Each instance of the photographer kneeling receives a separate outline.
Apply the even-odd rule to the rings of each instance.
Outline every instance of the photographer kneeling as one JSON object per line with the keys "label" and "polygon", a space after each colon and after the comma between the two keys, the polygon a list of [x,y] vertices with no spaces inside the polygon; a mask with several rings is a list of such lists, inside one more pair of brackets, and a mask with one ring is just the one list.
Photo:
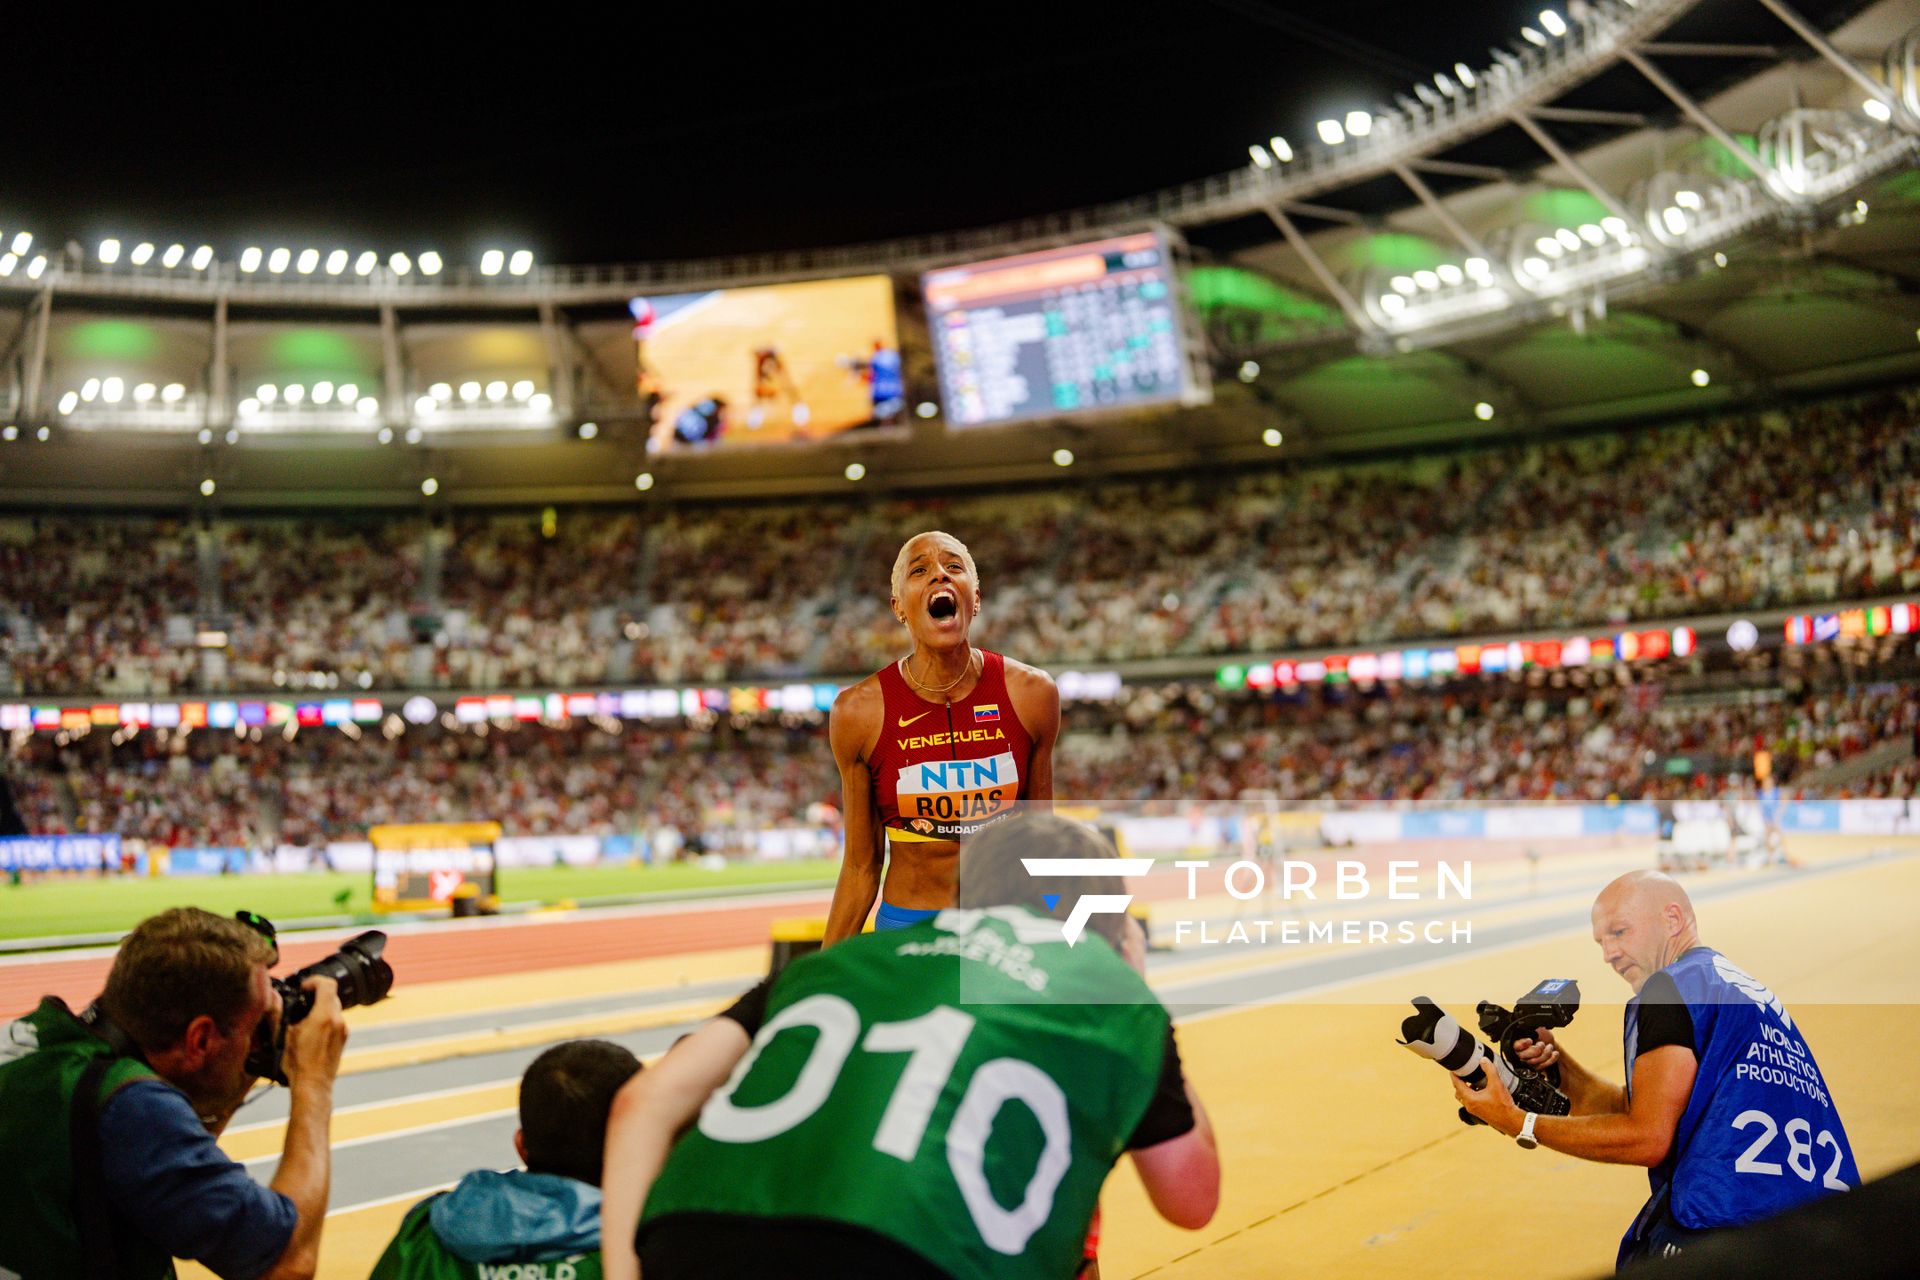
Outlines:
{"label": "photographer kneeling", "polygon": [[215,1142],[256,1081],[257,1053],[277,1041],[282,1003],[267,974],[278,953],[270,938],[246,924],[193,908],[177,908],[145,920],[121,943],[101,998],[80,1017],[54,996],[7,1029],[0,1057],[0,1201],[11,1207],[0,1223],[0,1270],[33,1280],[58,1277],[169,1277],[174,1257],[192,1258],[228,1280],[303,1278],[314,1275],[329,1189],[331,1093],[347,1034],[335,981],[321,976],[305,979],[313,1001],[310,1014],[286,1029],[282,1066],[292,1090],[285,1148],[271,1188],[259,1186]]}
{"label": "photographer kneeling", "polygon": [[1497,1071],[1485,1072],[1486,1087],[1476,1090],[1454,1077],[1455,1092],[1466,1111],[1526,1147],[1542,1145],[1582,1159],[1647,1166],[1652,1193],[1621,1242],[1618,1263],[1676,1255],[1703,1232],[1755,1222],[1832,1191],[1856,1188],[1861,1181],[1837,1110],[1800,1031],[1775,994],[1726,958],[1701,943],[1692,904],[1681,885],[1662,873],[1636,870],[1610,883],[1592,909],[1593,935],[1606,961],[1636,992],[1626,1007],[1623,1039],[1627,1084],[1619,1087],[1589,1072],[1559,1048],[1550,1029],[1513,1043],[1520,1059],[1537,1070],[1556,1066],[1571,1112],[1562,1116],[1532,1115],[1517,1107]]}

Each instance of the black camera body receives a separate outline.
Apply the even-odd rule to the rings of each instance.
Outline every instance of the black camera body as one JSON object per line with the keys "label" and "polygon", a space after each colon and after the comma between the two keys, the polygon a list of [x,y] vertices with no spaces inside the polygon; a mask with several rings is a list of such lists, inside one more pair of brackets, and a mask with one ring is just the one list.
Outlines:
{"label": "black camera body", "polygon": [[283,1058],[288,1029],[311,1013],[315,997],[303,984],[310,977],[334,978],[343,1009],[374,1003],[386,997],[393,983],[393,968],[381,957],[388,935],[372,929],[349,940],[338,951],[286,977],[270,979],[281,998],[282,1010],[276,1030],[270,1035],[263,1029],[261,1037],[254,1042],[245,1066],[254,1076],[287,1086]]}
{"label": "black camera body", "polygon": [[[1484,1087],[1486,1065],[1491,1063],[1521,1110],[1552,1116],[1568,1115],[1571,1103],[1559,1088],[1560,1074],[1557,1065],[1540,1071],[1521,1060],[1513,1045],[1518,1039],[1534,1039],[1537,1028],[1558,1029],[1571,1023],[1581,1002],[1575,979],[1550,979],[1540,982],[1519,999],[1511,1010],[1486,1000],[1476,1005],[1480,1032],[1499,1046],[1493,1051],[1425,996],[1413,998],[1415,1013],[1403,1020],[1401,1045],[1440,1064],[1476,1090]],[[1462,1108],[1459,1116],[1468,1124],[1483,1123]]]}

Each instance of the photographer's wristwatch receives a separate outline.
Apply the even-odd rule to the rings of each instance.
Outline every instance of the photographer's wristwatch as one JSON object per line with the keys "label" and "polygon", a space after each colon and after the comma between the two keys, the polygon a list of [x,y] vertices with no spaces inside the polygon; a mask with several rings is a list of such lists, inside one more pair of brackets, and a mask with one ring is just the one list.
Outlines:
{"label": "photographer's wristwatch", "polygon": [[1538,1117],[1537,1113],[1527,1112],[1522,1127],[1515,1137],[1516,1144],[1524,1149],[1531,1150],[1539,1146],[1539,1141],[1533,1132]]}

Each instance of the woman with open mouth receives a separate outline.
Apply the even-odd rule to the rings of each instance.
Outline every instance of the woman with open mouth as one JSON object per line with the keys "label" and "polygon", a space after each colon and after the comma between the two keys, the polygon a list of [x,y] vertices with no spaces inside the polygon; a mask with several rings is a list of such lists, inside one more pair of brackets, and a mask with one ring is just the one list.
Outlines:
{"label": "woman with open mouth", "polygon": [[913,640],[912,652],[839,694],[830,716],[830,741],[842,780],[846,848],[824,937],[827,945],[861,931],[878,898],[877,930],[904,928],[953,905],[960,840],[1026,806],[1051,807],[1052,751],[1059,728],[1059,701],[1054,682],[1045,672],[972,645],[968,635],[981,603],[976,565],[964,544],[946,532],[916,534],[900,548],[892,573],[891,608]]}

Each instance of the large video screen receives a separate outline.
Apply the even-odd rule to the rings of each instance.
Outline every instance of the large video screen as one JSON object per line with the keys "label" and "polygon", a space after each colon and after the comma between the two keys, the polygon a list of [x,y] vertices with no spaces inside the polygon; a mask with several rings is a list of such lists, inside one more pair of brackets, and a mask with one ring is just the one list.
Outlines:
{"label": "large video screen", "polygon": [[947,422],[957,428],[1183,399],[1189,392],[1179,312],[1166,245],[1157,234],[1143,233],[928,272],[922,283],[941,381]]}
{"label": "large video screen", "polygon": [[653,452],[820,440],[852,429],[898,422],[904,407],[904,387],[890,279],[882,275],[632,299],[640,394],[653,407],[648,449]]}

